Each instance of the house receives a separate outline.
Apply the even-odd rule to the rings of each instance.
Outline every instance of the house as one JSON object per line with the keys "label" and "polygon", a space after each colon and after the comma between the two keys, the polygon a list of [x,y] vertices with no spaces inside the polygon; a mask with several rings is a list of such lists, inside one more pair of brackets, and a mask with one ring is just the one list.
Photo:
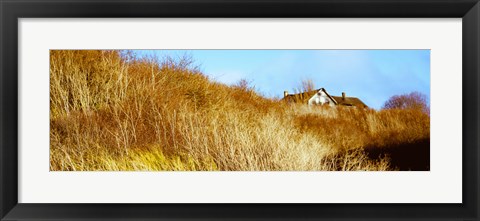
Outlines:
{"label": "house", "polygon": [[283,100],[289,103],[305,103],[309,105],[319,105],[340,106],[352,106],[356,107],[367,108],[368,106],[363,103],[359,98],[353,97],[347,97],[345,93],[346,92],[342,92],[342,96],[332,96],[323,88],[318,89],[310,91],[296,94],[288,94],[288,91],[284,91],[284,96]]}

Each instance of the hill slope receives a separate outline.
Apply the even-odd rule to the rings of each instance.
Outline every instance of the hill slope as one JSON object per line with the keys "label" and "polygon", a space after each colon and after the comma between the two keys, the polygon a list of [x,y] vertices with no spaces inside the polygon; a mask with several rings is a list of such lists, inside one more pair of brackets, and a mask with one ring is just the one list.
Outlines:
{"label": "hill slope", "polygon": [[262,97],[247,85],[229,86],[211,81],[203,74],[192,66],[191,59],[159,59],[138,58],[121,51],[51,51],[50,62],[50,143],[50,170],[79,170],[83,171],[102,170],[213,170],[255,171],[358,170],[427,169],[429,156],[414,160],[423,166],[416,168],[413,164],[401,165],[409,160],[408,156],[429,148],[429,143],[407,150],[404,146],[429,141],[429,116],[414,110],[366,110],[347,108],[310,108],[304,105],[289,105],[279,101]]}

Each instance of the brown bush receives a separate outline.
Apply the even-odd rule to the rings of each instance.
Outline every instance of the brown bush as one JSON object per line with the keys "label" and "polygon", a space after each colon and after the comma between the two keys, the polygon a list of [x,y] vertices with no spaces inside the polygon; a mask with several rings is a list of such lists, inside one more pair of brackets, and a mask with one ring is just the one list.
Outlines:
{"label": "brown bush", "polygon": [[390,98],[385,103],[382,108],[383,109],[410,109],[417,110],[421,111],[425,113],[429,113],[429,107],[427,103],[427,99],[425,95],[419,92],[412,92],[408,94],[396,95],[395,95]]}

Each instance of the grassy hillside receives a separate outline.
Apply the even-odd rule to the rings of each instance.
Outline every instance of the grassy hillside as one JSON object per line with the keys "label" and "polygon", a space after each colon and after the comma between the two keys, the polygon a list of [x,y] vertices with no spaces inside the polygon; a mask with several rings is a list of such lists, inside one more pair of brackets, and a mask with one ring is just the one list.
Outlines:
{"label": "grassy hillside", "polygon": [[262,97],[246,85],[229,86],[211,81],[204,74],[192,67],[190,59],[158,59],[137,58],[126,53],[115,51],[51,51],[50,62],[50,170],[97,170],[222,170],[251,171],[362,170],[425,169],[428,165],[429,135],[429,116],[417,110],[384,110],[380,111],[349,108],[310,108],[305,105],[290,105],[283,102]]}

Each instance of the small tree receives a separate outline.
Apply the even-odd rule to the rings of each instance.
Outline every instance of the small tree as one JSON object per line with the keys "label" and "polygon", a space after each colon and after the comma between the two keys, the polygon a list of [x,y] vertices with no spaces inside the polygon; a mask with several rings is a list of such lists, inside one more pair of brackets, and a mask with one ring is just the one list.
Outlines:
{"label": "small tree", "polygon": [[304,79],[303,81],[302,79],[301,86],[301,90],[303,90],[303,92],[307,92],[310,91],[315,90],[315,86],[312,80],[310,79]]}
{"label": "small tree", "polygon": [[300,93],[307,92],[315,90],[315,85],[311,79],[303,79],[296,88],[293,88],[294,93]]}
{"label": "small tree", "polygon": [[425,113],[429,113],[429,107],[427,103],[427,99],[425,95],[419,92],[412,92],[408,94],[396,95],[395,95],[389,98],[385,103],[382,108],[383,109],[412,109],[419,110]]}
{"label": "small tree", "polygon": [[253,88],[255,87],[251,86],[252,80],[248,80],[244,78],[243,78],[239,80],[234,86],[243,90],[248,91],[252,91],[255,89]]}

